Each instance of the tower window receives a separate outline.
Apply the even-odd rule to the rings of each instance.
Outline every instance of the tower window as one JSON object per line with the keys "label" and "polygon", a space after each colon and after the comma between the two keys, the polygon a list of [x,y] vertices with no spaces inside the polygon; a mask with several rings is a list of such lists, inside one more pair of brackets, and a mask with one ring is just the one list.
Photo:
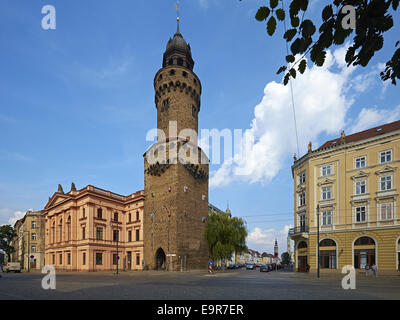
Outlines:
{"label": "tower window", "polygon": [[168,65],[172,65],[173,64],[173,60],[171,59],[168,60]]}
{"label": "tower window", "polygon": [[169,73],[171,74],[169,75],[175,75],[175,70],[173,69],[171,69]]}
{"label": "tower window", "polygon": [[183,59],[182,58],[178,58],[177,63],[179,66],[183,66]]}
{"label": "tower window", "polygon": [[197,84],[197,80],[195,79],[193,80],[195,85]]}
{"label": "tower window", "polygon": [[192,105],[192,116],[195,117],[196,115],[196,109],[194,105]]}
{"label": "tower window", "polygon": [[162,78],[162,74],[161,73],[158,79],[158,81],[161,81],[163,77]]}
{"label": "tower window", "polygon": [[186,79],[187,76],[187,72],[185,71],[183,71],[182,74]]}

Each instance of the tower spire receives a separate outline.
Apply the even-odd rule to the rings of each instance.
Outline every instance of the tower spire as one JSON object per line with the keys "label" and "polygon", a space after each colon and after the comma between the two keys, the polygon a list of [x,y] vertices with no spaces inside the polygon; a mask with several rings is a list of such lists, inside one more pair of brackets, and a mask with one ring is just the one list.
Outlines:
{"label": "tower spire", "polygon": [[177,2],[175,4],[176,9],[177,13],[177,32],[175,32],[179,34],[180,33],[179,26],[180,19],[179,8],[179,0],[177,0]]}

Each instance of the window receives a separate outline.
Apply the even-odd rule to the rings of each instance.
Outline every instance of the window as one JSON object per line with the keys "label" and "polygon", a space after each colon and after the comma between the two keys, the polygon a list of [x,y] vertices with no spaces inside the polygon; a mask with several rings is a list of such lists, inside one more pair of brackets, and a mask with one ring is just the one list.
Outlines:
{"label": "window", "polygon": [[187,72],[183,71],[182,73],[183,77],[185,77],[186,79],[187,75]]}
{"label": "window", "polygon": [[364,156],[362,157],[356,158],[355,161],[355,168],[357,169],[361,168],[365,168],[366,166],[366,157]]}
{"label": "window", "polygon": [[331,225],[332,223],[332,211],[324,211],[326,212],[322,212],[322,225]]}
{"label": "window", "polygon": [[96,265],[102,265],[102,253],[96,253]]}
{"label": "window", "polygon": [[392,203],[382,203],[380,206],[380,212],[381,220],[389,220],[393,219],[392,208]]}
{"label": "window", "polygon": [[131,242],[132,240],[132,232],[130,229],[128,232],[128,242]]}
{"label": "window", "polygon": [[321,176],[327,176],[332,174],[332,165],[324,165],[326,166],[322,166],[321,169]]}
{"label": "window", "polygon": [[392,189],[392,176],[382,176],[384,177],[380,177],[380,189],[381,191],[388,190]]}
{"label": "window", "polygon": [[85,208],[82,208],[82,218],[85,218]]}
{"label": "window", "polygon": [[117,254],[113,254],[113,265],[117,265],[118,258]]}
{"label": "window", "polygon": [[102,219],[102,208],[98,208],[97,211],[97,217],[98,219]]}
{"label": "window", "polygon": [[380,163],[384,163],[391,162],[392,160],[392,150],[388,150],[386,151],[380,152]]}
{"label": "window", "polygon": [[366,192],[366,180],[361,180],[363,181],[357,181],[355,185],[355,191],[356,195],[365,194]]}
{"label": "window", "polygon": [[31,253],[36,253],[36,247],[37,246],[33,245],[31,247]]}
{"label": "window", "polygon": [[97,227],[96,230],[96,239],[99,240],[103,240],[103,228]]}
{"label": "window", "polygon": [[71,263],[71,253],[67,253],[67,264],[70,265]]}
{"label": "window", "polygon": [[54,266],[55,262],[55,256],[53,253],[52,258],[52,263]]}
{"label": "window", "polygon": [[129,213],[128,218],[128,222],[131,222],[131,213]]}
{"label": "window", "polygon": [[84,252],[82,256],[82,264],[85,265],[86,265],[86,253]]}
{"label": "window", "polygon": [[136,241],[139,241],[140,239],[140,235],[139,231],[141,230],[137,229],[136,232]]}
{"label": "window", "polygon": [[304,206],[306,203],[306,197],[305,192],[304,192],[300,194],[299,197],[299,206]]}
{"label": "window", "polygon": [[119,230],[113,230],[113,241],[119,241]]}
{"label": "window", "polygon": [[32,233],[31,236],[31,240],[36,240],[36,233]]}
{"label": "window", "polygon": [[336,269],[336,251],[327,251],[323,250],[325,251],[320,251],[320,266],[321,268],[330,269]]}
{"label": "window", "polygon": [[137,211],[136,214],[136,221],[139,221],[140,220],[139,211]]}
{"label": "window", "polygon": [[298,249],[307,248],[307,243],[305,241],[301,241],[298,245]]}
{"label": "window", "polygon": [[375,245],[375,242],[372,238],[368,237],[360,237],[360,238],[356,240],[354,244],[355,246],[364,245]]}
{"label": "window", "polygon": [[323,187],[322,190],[322,200],[327,200],[332,198],[332,187]]}
{"label": "window", "polygon": [[178,58],[177,60],[177,64],[180,66],[183,66],[183,59],[182,58]]}
{"label": "window", "polygon": [[192,116],[195,117],[196,117],[196,109],[194,105],[192,105]]}
{"label": "window", "polygon": [[85,227],[82,227],[82,240],[85,240]]}
{"label": "window", "polygon": [[36,229],[36,221],[32,221],[32,229]]}
{"label": "window", "polygon": [[[171,75],[175,75],[175,70],[171,69],[173,70],[170,70],[169,74]],[[170,61],[172,61],[171,59]],[[171,62],[171,64],[172,64],[172,63]]]}
{"label": "window", "polygon": [[61,266],[62,262],[62,254],[59,254],[59,263]]}
{"label": "window", "polygon": [[118,212],[115,212],[114,215],[114,221],[117,222],[118,222]]}
{"label": "window", "polygon": [[362,207],[356,207],[356,222],[365,222],[366,220],[366,207],[364,206],[360,206]]}
{"label": "window", "polygon": [[303,172],[301,174],[300,173],[298,177],[299,181],[299,184],[304,184],[306,180],[306,175],[305,171]]}
{"label": "window", "polygon": [[335,246],[336,246],[336,244],[334,240],[330,239],[323,239],[325,240],[321,240],[320,243],[320,247]]}
{"label": "window", "polygon": [[136,256],[136,265],[140,265],[140,253],[137,253]]}

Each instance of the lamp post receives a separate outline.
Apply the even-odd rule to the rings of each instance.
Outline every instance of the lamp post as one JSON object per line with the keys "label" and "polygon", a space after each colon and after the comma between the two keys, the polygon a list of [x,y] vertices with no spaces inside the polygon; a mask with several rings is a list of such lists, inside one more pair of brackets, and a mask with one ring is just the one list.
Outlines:
{"label": "lamp post", "polygon": [[317,278],[320,278],[320,250],[319,235],[319,231],[320,213],[320,209],[318,204],[317,207]]}

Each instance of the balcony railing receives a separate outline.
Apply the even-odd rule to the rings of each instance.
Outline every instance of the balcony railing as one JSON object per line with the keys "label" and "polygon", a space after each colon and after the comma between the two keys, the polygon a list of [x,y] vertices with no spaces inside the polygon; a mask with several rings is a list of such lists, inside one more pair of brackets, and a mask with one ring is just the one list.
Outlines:
{"label": "balcony railing", "polygon": [[293,236],[294,235],[302,233],[308,233],[309,231],[309,227],[307,226],[300,226],[298,227],[297,227],[289,229],[289,235]]}

